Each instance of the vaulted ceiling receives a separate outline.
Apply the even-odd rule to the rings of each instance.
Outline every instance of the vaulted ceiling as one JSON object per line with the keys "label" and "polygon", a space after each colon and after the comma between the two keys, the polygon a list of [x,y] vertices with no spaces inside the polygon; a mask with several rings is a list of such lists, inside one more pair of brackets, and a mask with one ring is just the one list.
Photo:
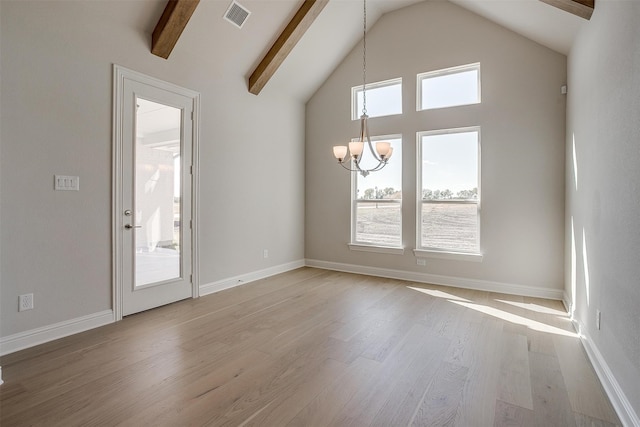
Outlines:
{"label": "vaulted ceiling", "polygon": [[[232,0],[201,0],[181,35],[169,60],[179,60],[181,50],[196,52],[209,58],[214,68],[222,72],[236,72],[247,81],[301,7],[301,0],[240,0],[240,4],[252,13],[241,30],[222,19]],[[286,93],[303,101],[308,100],[334,69],[362,38],[362,0],[330,0],[323,8],[268,82],[264,90],[273,90]],[[560,53],[568,54],[584,19],[537,0],[449,0],[454,3]],[[449,1],[445,0],[367,0],[369,29],[385,13],[423,1]],[[149,35],[161,23],[167,0],[151,0],[154,9],[149,20]],[[544,0],[554,2],[573,0]]]}

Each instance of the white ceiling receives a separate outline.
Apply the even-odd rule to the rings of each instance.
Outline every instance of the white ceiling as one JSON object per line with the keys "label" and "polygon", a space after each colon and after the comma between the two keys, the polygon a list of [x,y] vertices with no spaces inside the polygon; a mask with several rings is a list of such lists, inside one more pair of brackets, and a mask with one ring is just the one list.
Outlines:
{"label": "white ceiling", "polygon": [[[243,28],[239,29],[222,18],[232,0],[202,0],[199,5],[171,55],[170,60],[179,60],[181,51],[189,51],[198,55],[211,66],[213,79],[219,74],[235,73],[246,80],[300,6],[300,0],[239,0],[240,4],[252,12]],[[331,0],[263,90],[283,92],[304,101],[308,100],[362,37],[362,0]],[[582,24],[587,21],[537,0],[450,0],[454,3],[558,52],[567,55]],[[445,0],[367,0],[369,29],[385,13],[423,1],[449,1]],[[151,33],[166,4],[166,0],[149,0],[155,9],[146,19],[147,32]]]}

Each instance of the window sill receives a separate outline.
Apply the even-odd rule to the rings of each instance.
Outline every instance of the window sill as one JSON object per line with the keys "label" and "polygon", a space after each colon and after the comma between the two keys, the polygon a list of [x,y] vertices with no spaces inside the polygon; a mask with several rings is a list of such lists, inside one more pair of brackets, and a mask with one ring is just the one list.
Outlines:
{"label": "window sill", "polygon": [[479,253],[450,252],[430,250],[417,249],[413,250],[415,257],[420,258],[434,258],[454,260],[461,261],[482,262],[483,258],[483,255]]}
{"label": "window sill", "polygon": [[389,254],[402,255],[404,254],[404,248],[400,247],[390,247],[369,245],[356,243],[349,243],[348,246],[353,251],[359,251],[368,252]]}

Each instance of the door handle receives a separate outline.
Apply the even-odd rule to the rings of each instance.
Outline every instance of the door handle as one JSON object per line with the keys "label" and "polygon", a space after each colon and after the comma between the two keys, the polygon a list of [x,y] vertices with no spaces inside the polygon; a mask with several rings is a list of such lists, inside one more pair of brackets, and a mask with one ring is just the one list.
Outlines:
{"label": "door handle", "polygon": [[127,229],[140,228],[143,226],[137,225],[135,226],[130,224],[126,224],[124,227]]}

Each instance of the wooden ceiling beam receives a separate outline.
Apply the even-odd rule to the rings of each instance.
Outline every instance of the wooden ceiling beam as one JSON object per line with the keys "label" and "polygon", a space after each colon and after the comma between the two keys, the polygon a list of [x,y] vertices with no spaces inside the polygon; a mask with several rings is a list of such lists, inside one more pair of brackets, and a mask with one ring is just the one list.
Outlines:
{"label": "wooden ceiling beam", "polygon": [[274,74],[320,13],[329,0],[305,0],[297,12],[274,43],[268,52],[250,76],[249,81],[249,92],[253,94],[258,95],[262,89]]}
{"label": "wooden ceiling beam", "polygon": [[160,19],[155,28],[152,35],[152,43],[151,52],[160,57],[167,59],[172,51],[196,8],[200,0],[169,0]]}
{"label": "wooden ceiling beam", "polygon": [[595,0],[540,0],[543,2],[560,9],[578,16],[583,18],[589,21],[594,11],[595,4]]}

